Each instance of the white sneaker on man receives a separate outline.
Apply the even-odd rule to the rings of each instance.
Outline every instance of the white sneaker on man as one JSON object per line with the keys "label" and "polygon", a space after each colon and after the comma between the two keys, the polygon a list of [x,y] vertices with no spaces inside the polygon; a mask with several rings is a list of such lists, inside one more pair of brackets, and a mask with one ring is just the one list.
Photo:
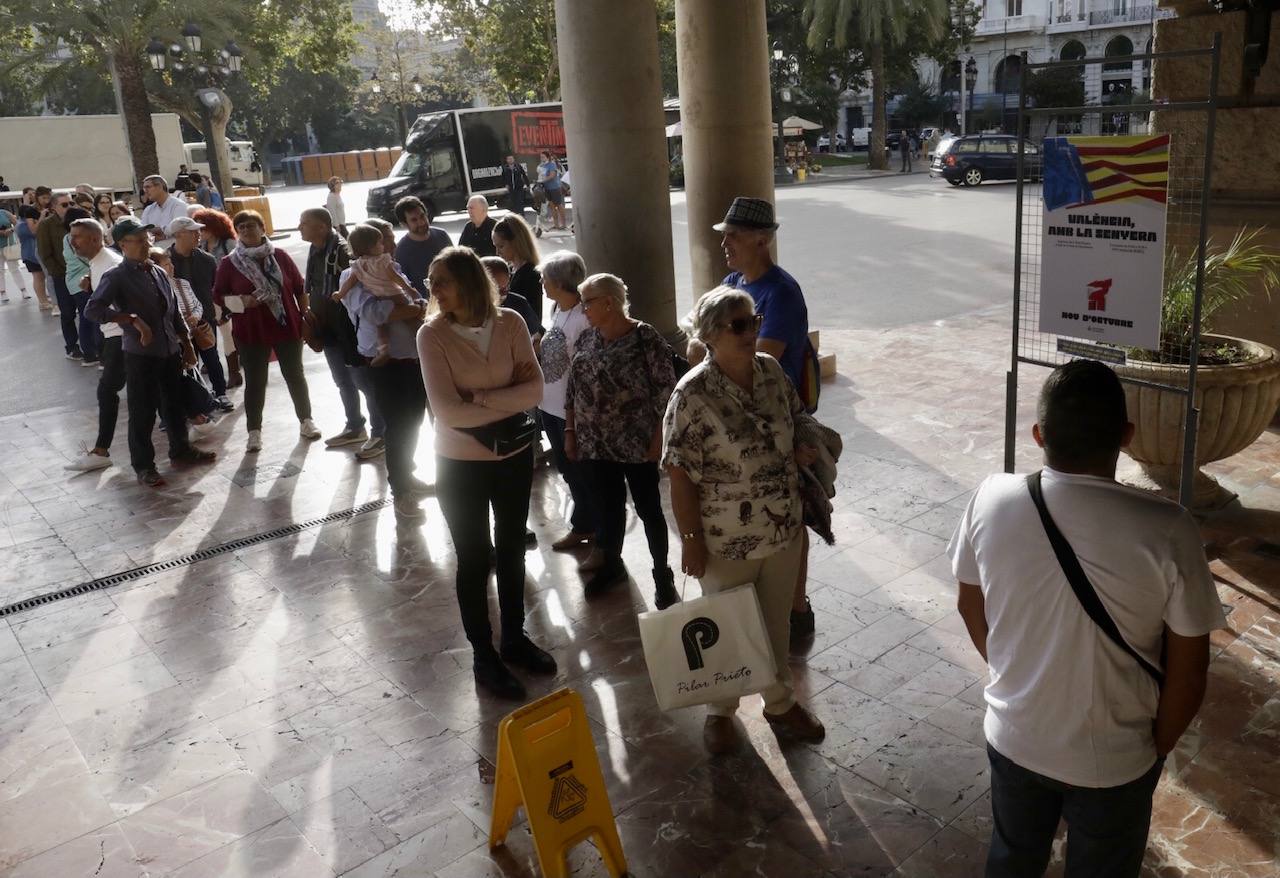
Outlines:
{"label": "white sneaker on man", "polygon": [[382,437],[371,437],[354,453],[357,460],[372,460],[385,454],[385,444]]}
{"label": "white sneaker on man", "polygon": [[255,453],[261,451],[262,447],[262,434],[261,430],[249,430],[245,449],[247,453]]}
{"label": "white sneaker on man", "polygon": [[211,419],[201,423],[188,423],[188,434],[191,439],[196,440],[202,439],[209,435],[216,426],[216,422]]}
{"label": "white sneaker on man", "polygon": [[321,438],[322,434],[311,418],[306,418],[300,421],[300,436],[305,439],[313,441]]}
{"label": "white sneaker on man", "polygon": [[336,448],[356,444],[365,443],[369,438],[367,433],[364,428],[346,429],[341,433],[326,439],[324,443],[327,448]]}
{"label": "white sneaker on man", "polygon": [[0,293],[0,305],[9,304],[9,299],[7,293]]}
{"label": "white sneaker on man", "polygon": [[65,470],[75,472],[91,472],[110,467],[112,463],[109,454],[100,455],[87,450],[64,467]]}

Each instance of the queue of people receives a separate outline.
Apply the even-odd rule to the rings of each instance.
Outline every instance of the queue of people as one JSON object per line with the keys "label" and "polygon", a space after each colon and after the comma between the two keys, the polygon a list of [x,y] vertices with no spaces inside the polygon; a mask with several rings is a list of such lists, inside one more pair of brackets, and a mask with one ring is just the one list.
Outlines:
{"label": "queue of people", "polygon": [[[63,328],[68,348],[102,360],[98,435],[82,469],[107,467],[122,387],[128,391],[130,461],[142,485],[161,486],[151,434],[158,411],[166,427],[170,460],[177,465],[208,464],[215,456],[193,443],[182,375],[201,358],[211,379],[219,367],[213,322],[227,328],[245,375],[246,453],[260,451],[270,357],[277,359],[303,440],[319,440],[303,366],[304,343],[322,347],[346,420],[326,445],[353,448],[358,459],[384,456],[396,516],[407,523],[422,519],[421,499],[436,496],[456,551],[455,589],[478,687],[500,698],[525,699],[524,675],[554,676],[557,660],[526,631],[525,558],[536,455],[544,434],[573,504],[565,532],[550,548],[580,554],[584,595],[593,600],[630,580],[624,561],[627,494],[644,529],[658,610],[681,601],[670,559],[670,524],[678,534],[679,569],[710,595],[747,584],[757,596],[777,678],[762,693],[765,723],[783,740],[820,742],[826,727],[798,698],[788,662],[792,641],[814,634],[815,618],[805,592],[811,513],[800,485],[832,449],[807,390],[813,359],[801,286],[769,255],[778,224],[769,201],[739,197],[718,226],[730,274],[695,305],[689,366],[653,327],[631,316],[628,284],[565,250],[541,258],[528,225],[518,215],[488,218],[487,205],[471,204],[466,246],[455,246],[416,197],[401,198],[394,211],[408,231],[398,242],[390,224],[374,219],[349,229],[368,270],[357,270],[351,250],[325,207],[306,210],[299,230],[310,248],[304,271],[272,244],[256,211],[175,216],[163,230],[124,214],[105,232],[95,215],[58,196],[32,232],[63,313],[84,318]],[[958,609],[975,647],[992,668],[986,723],[995,825],[987,875],[1042,875],[1060,816],[1068,820],[1068,875],[1137,875],[1162,767],[1203,699],[1209,632],[1225,624],[1193,520],[1184,509],[1115,484],[1116,459],[1132,430],[1115,373],[1098,363],[1074,363],[1054,371],[1041,394],[1035,438],[1047,455],[1043,477],[994,476],[974,494],[949,550],[958,584]],[[706,750],[718,756],[741,747],[734,700],[710,704],[702,731]],[[428,484],[414,475],[419,430],[426,417],[433,419],[436,482]],[[496,572],[498,630],[495,638],[488,596],[490,570]],[[1137,562],[1119,568],[1104,559],[1138,546]],[[659,485],[668,476],[673,522],[668,523]],[[65,245],[49,217],[70,225]]]}

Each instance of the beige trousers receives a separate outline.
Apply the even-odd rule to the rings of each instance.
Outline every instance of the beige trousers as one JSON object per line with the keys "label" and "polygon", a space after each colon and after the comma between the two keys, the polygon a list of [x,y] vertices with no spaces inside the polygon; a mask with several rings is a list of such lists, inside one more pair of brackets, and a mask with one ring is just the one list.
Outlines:
{"label": "beige trousers", "polygon": [[[790,613],[793,601],[798,567],[802,558],[803,546],[802,533],[798,532],[793,540],[782,550],[766,558],[750,560],[728,560],[715,555],[709,555],[704,575],[700,581],[704,594],[712,594],[749,583],[754,584],[778,674],[778,681],[761,692],[766,712],[775,715],[787,712],[795,703],[788,661],[790,640]],[[710,715],[731,716],[737,711],[739,699],[708,705]]]}

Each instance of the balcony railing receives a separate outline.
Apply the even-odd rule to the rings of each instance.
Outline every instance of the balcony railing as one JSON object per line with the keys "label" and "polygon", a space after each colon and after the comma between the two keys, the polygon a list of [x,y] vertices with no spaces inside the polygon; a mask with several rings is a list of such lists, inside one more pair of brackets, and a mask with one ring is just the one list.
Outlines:
{"label": "balcony railing", "polygon": [[975,34],[986,36],[1005,33],[1007,25],[1007,32],[1011,33],[1037,30],[1043,26],[1045,22],[1043,17],[1038,15],[1021,15],[995,19],[982,19],[975,28]]}
{"label": "balcony railing", "polygon": [[1090,26],[1099,26],[1119,24],[1147,22],[1172,17],[1176,14],[1173,9],[1163,9],[1151,4],[1118,9],[1113,9],[1093,11],[1088,14],[1088,18]]}

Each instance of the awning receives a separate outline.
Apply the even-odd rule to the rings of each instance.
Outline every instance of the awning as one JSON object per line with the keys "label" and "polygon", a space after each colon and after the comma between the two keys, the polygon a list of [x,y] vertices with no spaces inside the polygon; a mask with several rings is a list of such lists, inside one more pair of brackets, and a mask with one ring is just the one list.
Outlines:
{"label": "awning", "polygon": [[681,137],[682,135],[682,129],[681,122],[678,121],[666,127],[666,138]]}

